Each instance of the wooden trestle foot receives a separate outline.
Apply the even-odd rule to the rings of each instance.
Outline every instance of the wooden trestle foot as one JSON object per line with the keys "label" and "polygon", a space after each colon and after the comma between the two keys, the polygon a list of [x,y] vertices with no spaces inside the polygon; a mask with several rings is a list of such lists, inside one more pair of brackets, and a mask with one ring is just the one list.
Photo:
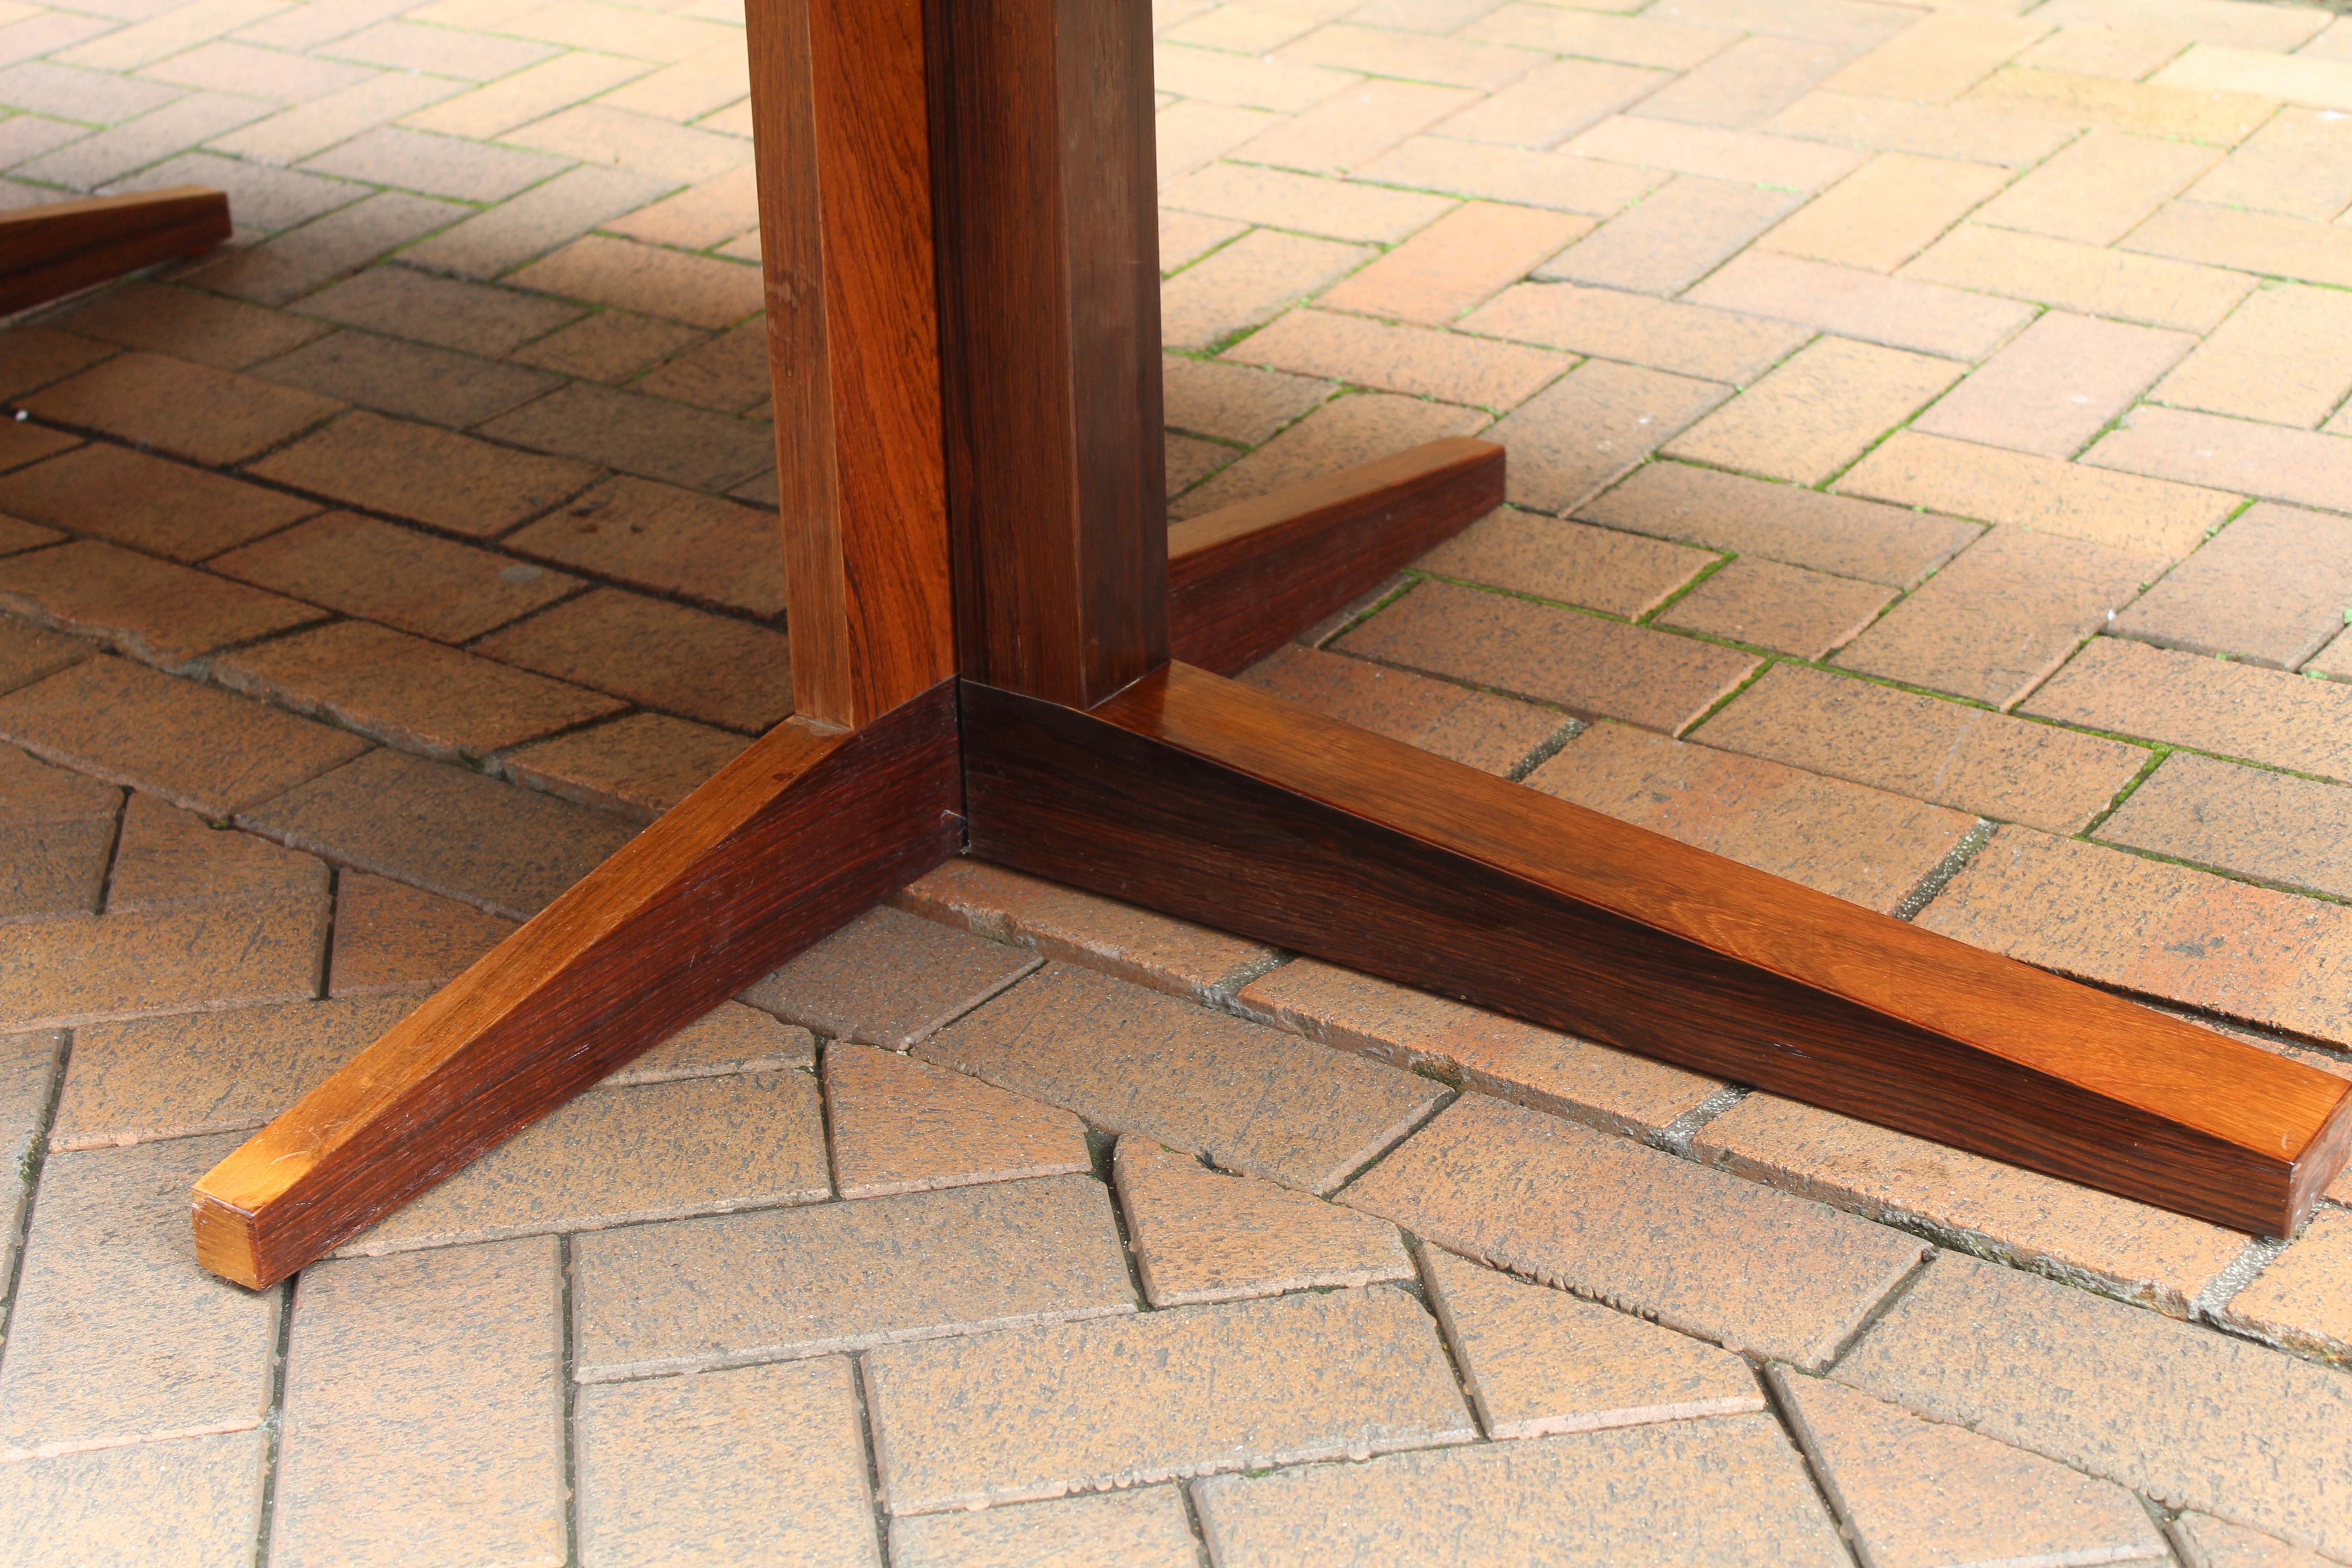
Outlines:
{"label": "wooden trestle foot", "polygon": [[228,238],[232,231],[227,198],[222,191],[198,186],[179,186],[136,194],[40,204],[0,213],[0,316],[22,310],[146,266],[202,252]]}

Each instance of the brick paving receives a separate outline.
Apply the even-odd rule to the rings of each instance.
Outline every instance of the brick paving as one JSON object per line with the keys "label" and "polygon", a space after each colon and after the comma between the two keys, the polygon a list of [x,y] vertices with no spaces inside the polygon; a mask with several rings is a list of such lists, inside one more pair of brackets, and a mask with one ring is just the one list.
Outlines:
{"label": "brick paving", "polygon": [[[2352,1179],[2295,1238],[2251,1238],[975,861],[951,861],[283,1287],[247,1294],[194,1268],[184,1217],[190,1180],[738,752],[790,707],[740,0],[0,0],[0,206],[200,180],[232,194],[231,246],[0,324],[0,1562],[37,1563],[2352,1563]],[[1156,0],[1169,468],[1179,517],[1438,436],[1489,434],[1511,446],[1510,504],[1244,677],[1290,700],[2352,1076],[2352,17],[2241,0]]]}

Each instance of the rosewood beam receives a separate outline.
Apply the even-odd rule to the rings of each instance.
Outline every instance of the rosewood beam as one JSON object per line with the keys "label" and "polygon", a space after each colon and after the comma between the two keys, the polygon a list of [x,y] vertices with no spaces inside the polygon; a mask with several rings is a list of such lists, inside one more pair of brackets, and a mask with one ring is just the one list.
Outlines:
{"label": "rosewood beam", "polygon": [[228,200],[223,192],[200,186],[179,186],[130,195],[47,203],[0,213],[0,316],[25,310],[154,263],[200,253],[231,237]]}

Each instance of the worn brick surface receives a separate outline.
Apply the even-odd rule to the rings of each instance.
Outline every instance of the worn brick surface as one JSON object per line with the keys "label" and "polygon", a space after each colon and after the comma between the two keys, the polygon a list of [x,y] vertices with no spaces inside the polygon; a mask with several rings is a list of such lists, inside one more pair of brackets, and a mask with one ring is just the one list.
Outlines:
{"label": "worn brick surface", "polygon": [[1567,512],[1729,395],[1729,389],[1719,384],[1602,361],[1590,361],[1556,382],[1498,423],[1492,435],[1513,451],[1507,490],[1513,502],[1544,511]]}
{"label": "worn brick surface", "polygon": [[1632,618],[1655,608],[1714,561],[1706,552],[1507,508],[1495,511],[1421,558],[1415,564],[1423,570]]}
{"label": "worn brick surface", "polygon": [[562,597],[581,585],[577,578],[355,514],[332,511],[214,560],[210,569],[286,595],[445,642],[464,642]]}
{"label": "worn brick surface", "polygon": [[2015,119],[1963,106],[1930,104],[1842,92],[1824,88],[1803,97],[1767,122],[1767,129],[1791,136],[1823,139],[1859,148],[1901,151],[1946,158],[1962,158],[2016,169],[2029,166],[2071,141],[2075,131],[2059,124]]}
{"label": "worn brick surface", "polygon": [[2231,656],[2278,668],[2296,669],[2341,629],[2352,603],[2352,524],[2325,514],[2264,503],[2250,509],[2121,614],[2110,630],[2162,647]]}
{"label": "worn brick surface", "polygon": [[2273,1342],[2338,1359],[2352,1349],[2352,1314],[2346,1311],[2346,1281],[2352,1277],[2352,1212],[2326,1206],[2286,1251],[2268,1263],[2252,1283],[2231,1298],[2226,1310],[2228,1321]]}
{"label": "worn brick surface", "polygon": [[826,1107],[832,1133],[834,1172],[843,1197],[857,1199],[1019,1178],[1088,1172],[1093,1168],[1083,1125],[1076,1117],[920,1060],[837,1040],[827,1050],[824,1068]]}
{"label": "worn brick surface", "polygon": [[1575,351],[1702,379],[1738,383],[1749,381],[1805,340],[1805,330],[1789,323],[1767,321],[1625,291],[1561,283],[1528,282],[1507,289],[1458,323],[1465,331]]}
{"label": "worn brick surface", "polygon": [[512,931],[512,924],[453,900],[362,872],[347,870],[338,876],[333,940],[329,961],[329,994],[340,997],[433,989],[460,973]]}
{"label": "worn brick surface", "polygon": [[2282,110],[2186,193],[2197,202],[2269,212],[2325,222],[2352,204],[2352,141],[2347,138],[2342,121],[2326,111],[2292,108]]}
{"label": "worn brick surface", "polygon": [[1192,1305],[1286,1292],[1410,1279],[1413,1270],[1393,1226],[1259,1179],[1218,1173],[1194,1159],[1131,1135],[1118,1140],[1114,1165],[1117,1188],[1147,1299],[1156,1307]]}
{"label": "worn brick surface", "polygon": [[1422,327],[1388,324],[1328,311],[1303,310],[1291,312],[1228,351],[1233,359],[1308,375],[1329,377],[1391,391],[1494,408],[1514,407],[1572,363],[1567,356],[1519,345],[1487,343]]}
{"label": "worn brick surface", "polygon": [[1218,361],[1201,361],[1169,354],[1162,359],[1164,408],[1168,427],[1253,445],[1265,441],[1318,405],[1333,389],[1331,384]]}
{"label": "worn brick surface", "polygon": [[2138,410],[2084,455],[2085,462],[2162,479],[2230,489],[2305,505],[2334,509],[2352,508],[2352,443],[2328,435],[2181,410],[2147,406]]}
{"label": "worn brick surface", "polygon": [[1578,517],[1633,531],[1770,558],[1832,574],[1899,587],[1910,587],[1981,532],[1976,524],[1677,463],[1655,462],[1641,468],[1614,488],[1578,508]]}
{"label": "worn brick surface", "polygon": [[290,1565],[349,1561],[353,1555],[475,1555],[519,1564],[562,1563],[566,1543],[561,1307],[563,1282],[557,1245],[551,1237],[394,1258],[320,1263],[305,1271],[287,1348],[281,1454],[276,1478],[271,1561]]}
{"label": "worn brick surface", "polygon": [[240,461],[292,438],[338,412],[341,405],[332,400],[145,352],[120,354],[37,394],[26,404],[39,417],[69,426],[95,429],[199,462],[223,465]]}
{"label": "worn brick surface", "polygon": [[346,330],[255,367],[255,375],[397,417],[461,428],[492,417],[561,384],[558,377],[537,371],[353,329]]}
{"label": "worn brick surface", "polygon": [[818,1089],[811,1074],[791,1070],[674,1079],[580,1095],[343,1244],[338,1256],[372,1255],[526,1235],[576,1231],[735,1209],[819,1201],[830,1195]]}
{"label": "worn brick surface", "polygon": [[315,994],[323,952],[327,910],[324,899],[277,900],[247,899],[86,918],[64,917],[0,927],[0,1027],[27,1028],[292,999]]}
{"label": "worn brick surface", "polygon": [[1545,209],[1473,202],[1455,209],[1321,296],[1325,305],[1390,319],[1435,325],[1448,321],[1519,278],[1590,229],[1590,220]]}
{"label": "worn brick surface", "polygon": [[895,909],[875,910],[826,938],[742,993],[745,1002],[824,1034],[895,1050],[906,1050],[1013,984],[1037,966],[1036,957],[962,934]]}
{"label": "worn brick surface", "polygon": [[1192,997],[1223,991],[1261,971],[1275,959],[1273,949],[1227,933],[1030,877],[969,858],[956,858],[931,870],[896,896],[898,906],[994,940],[1024,945],[1049,958],[1071,962],[1135,984]]}
{"label": "worn brick surface", "polygon": [[605,382],[630,379],[672,355],[704,340],[704,334],[683,326],[619,311],[601,311],[514,351],[509,357],[520,363]]}
{"label": "worn brick surface", "polygon": [[1979,222],[2095,245],[2112,244],[2221,158],[2218,149],[2096,129],[1996,195],[1974,215]]}
{"label": "worn brick surface", "polygon": [[[2021,453],[2003,453],[1930,435],[1897,432],[1839,479],[1839,488],[1854,494],[2000,523],[2007,522],[2126,550],[2184,555],[2235,509],[2237,497],[2221,490],[2066,464]],[[2199,418],[2165,410],[2147,409],[2135,417]]]}
{"label": "worn brick surface", "polygon": [[[478,645],[477,651],[508,663],[687,717],[749,731],[764,731],[792,711],[789,647],[781,634],[638,595],[604,588],[493,635]],[[537,569],[509,565],[504,573]]]}
{"label": "worn brick surface", "polygon": [[1342,1201],[1391,1219],[1427,1241],[1594,1298],[1734,1348],[1819,1369],[1915,1263],[1923,1247],[1900,1233],[1700,1167],[1626,1140],[1481,1096],[1471,1095],[1349,1189]]}
{"label": "worn brick surface", "polygon": [[510,281],[520,287],[658,316],[707,329],[723,328],[760,310],[760,275],[755,268],[627,241],[593,236],[580,239],[513,275]]}
{"label": "worn brick surface", "polygon": [[197,1269],[186,1219],[186,1189],[238,1142],[233,1138],[181,1140],[136,1149],[53,1155],[43,1165],[40,1198],[24,1247],[5,1363],[0,1363],[0,1453],[17,1461],[38,1454],[171,1436],[241,1431],[258,1426],[268,1411],[281,1291],[250,1292]]}
{"label": "worn brick surface", "polygon": [[1799,258],[1752,250],[1729,261],[1688,292],[1690,301],[1721,309],[1798,322],[1847,337],[1945,357],[1975,360],[1989,354],[2032,316],[2030,306],[1908,278],[1893,278]]}
{"label": "worn brick surface", "polygon": [[1162,340],[1171,347],[1206,347],[1265,321],[1293,302],[1370,259],[1376,254],[1370,247],[1258,228],[1192,265],[1162,287]]}
{"label": "worn brick surface", "polygon": [[892,1561],[902,1568],[1081,1568],[1089,1563],[1116,1563],[1139,1568],[1197,1568],[1200,1550],[1178,1488],[1160,1486],[1083,1496],[1068,1500],[970,1512],[906,1516],[891,1521],[889,1537]]}
{"label": "worn brick surface", "polygon": [[1087,1176],[1067,1175],[592,1233],[573,1242],[575,1363],[583,1382],[829,1354],[900,1341],[1133,1311],[1133,1297],[1106,1189]]}
{"label": "worn brick surface", "polygon": [[132,658],[178,669],[223,647],[320,620],[324,613],[275,595],[93,541],[83,541],[0,560],[0,605],[43,625],[103,640]]}
{"label": "worn brick surface", "polygon": [[[2338,905],[2242,884],[2116,850],[2011,826],[2001,828],[1918,921],[1925,927],[2060,973],[2325,1040],[2352,1043],[2352,1010],[2333,977],[2352,957],[2352,926]],[[2063,923],[2048,920],[2050,910],[2074,910],[2074,918]]]}
{"label": "worn brick surface", "polygon": [[2116,81],[2055,71],[2006,67],[1969,91],[1961,103],[2008,115],[2097,126],[2154,137],[2175,137],[2225,148],[2240,142],[2268,117],[2274,102],[2242,93],[2200,91],[2187,88]]}
{"label": "worn brick surface", "polygon": [[1667,296],[1678,294],[1799,206],[1801,197],[1785,189],[1682,174],[1538,269],[1538,277]]}
{"label": "worn brick surface", "polygon": [[2171,1530],[2189,1568],[2325,1568],[2331,1560],[2263,1532],[2200,1513],[2185,1512],[2175,1521]]}
{"label": "worn brick surface", "polygon": [[473,772],[379,749],[241,816],[240,825],[343,866],[374,873],[469,903],[509,920],[525,920],[591,870],[635,834],[635,825],[607,814],[501,784]]}
{"label": "worn brick surface", "polygon": [[44,1460],[0,1466],[0,1528],[12,1542],[68,1544],[79,1562],[150,1568],[203,1568],[247,1559],[261,1520],[268,1438],[258,1431],[76,1452]]}
{"label": "worn brick surface", "polygon": [[1891,272],[2003,186],[2005,172],[1983,164],[1889,152],[1877,156],[1764,236],[1759,247],[1880,272]]}
{"label": "worn brick surface", "polygon": [[813,1068],[815,1061],[814,1038],[809,1032],[739,1004],[728,1001],[609,1074],[601,1083],[607,1088]]}
{"label": "worn brick surface", "polygon": [[[878,1568],[880,1559],[870,1500],[855,1381],[848,1359],[833,1357],[803,1363],[582,1389],[574,1418],[579,1469],[580,1544],[584,1560],[601,1563],[725,1564],[762,1558],[823,1568]],[[788,1472],[793,1484],[779,1489],[774,1478]],[[692,1475],[690,1487],[673,1484],[680,1472]]]}
{"label": "worn brick surface", "polygon": [[1464,1441],[1475,1434],[1433,1323],[1413,1299],[1389,1286],[1377,1287],[887,1347],[867,1357],[867,1386],[877,1436],[876,1455],[886,1505],[895,1513],[924,1512],[1269,1465]]}
{"label": "worn brick surface", "polygon": [[1837,662],[1859,671],[1969,698],[2006,709],[2025,696],[2072,654],[2079,640],[2105,625],[2107,613],[2129,601],[2161,569],[2160,558],[2021,528],[2002,528],[1979,542],[1840,653]]}
{"label": "worn brick surface", "polygon": [[1689,725],[1754,670],[1756,659],[1730,649],[1451,584],[1430,582],[1340,639],[1338,649],[1484,685],[1587,715],[1618,718],[1672,732]]}
{"label": "worn brick surface", "polygon": [[2025,707],[2033,714],[2094,729],[2184,745],[2311,773],[2341,781],[2352,781],[2352,694],[2333,682],[2318,682],[2240,663],[2153,648],[2125,638],[2095,638]]}
{"label": "worn brick surface", "polygon": [[517,782],[573,802],[611,811],[647,823],[677,804],[751,744],[741,734],[719,731],[660,714],[639,712],[513,750],[500,759],[501,771]]}
{"label": "worn brick surface", "polygon": [[12,748],[0,752],[0,921],[58,914],[94,914],[99,909],[116,833],[122,792],[74,773],[48,766]]}
{"label": "worn brick surface", "polygon": [[472,353],[499,355],[578,319],[584,312],[578,307],[394,266],[374,268],[302,300],[302,312],[350,325]]}
{"label": "worn brick surface", "polygon": [[268,900],[299,903],[323,900],[328,891],[328,868],[320,862],[247,834],[210,826],[204,819],[142,794],[132,794],[123,813],[108,887],[107,906],[110,913],[233,900]]}
{"label": "worn brick surface", "polygon": [[1602,121],[1568,145],[1567,151],[1579,155],[1669,169],[1685,174],[1809,191],[1828,184],[1863,161],[1848,151],[1765,133],[1664,122],[1650,118],[1620,115]]}
{"label": "worn brick surface", "polygon": [[1528,776],[1531,787],[1874,909],[1891,911],[1953,849],[1973,824],[1965,815],[1777,763],[1679,742],[1613,723],[1590,728]]}
{"label": "worn brick surface", "polygon": [[34,1194],[32,1178],[43,1127],[51,1111],[68,1037],[61,1029],[0,1036],[0,1158],[9,1174],[0,1174],[0,1275],[13,1280],[26,1207]]}
{"label": "worn brick surface", "polygon": [[1603,216],[1612,214],[1669,177],[1666,173],[1518,147],[1432,134],[1410,138],[1356,171],[1357,178]]}
{"label": "worn brick surface", "polygon": [[2179,1315],[2242,1254],[2245,1239],[2236,1233],[1773,1096],[1755,1093],[1701,1127],[1692,1142],[1693,1153],[1709,1163],[1884,1222],[1933,1229],[1982,1253],[2073,1277],[2095,1279],[2112,1289]]}
{"label": "worn brick surface", "polygon": [[195,561],[284,527],[317,510],[310,502],[129,448],[97,442],[0,478],[0,511],[183,561]]}
{"label": "worn brick surface", "polygon": [[1763,1410],[1766,1403],[1750,1368],[1735,1354],[1567,1292],[1522,1281],[1430,1246],[1421,1252],[1422,1274],[1486,1433],[1496,1438],[1519,1438]]}
{"label": "worn brick surface", "polygon": [[1979,815],[2063,833],[2078,831],[2146,766],[2147,752],[2128,744],[1801,667],[1777,665],[1693,734],[1706,744],[1759,756]]}
{"label": "worn brick surface", "polygon": [[1828,1491],[1850,1523],[1867,1562],[1948,1563],[1986,1561],[2128,1561],[2166,1558],[2167,1551],[2143,1505],[2122,1488],[1959,1427],[1920,1419],[1898,1407],[1838,1384],[1777,1371],[1773,1374],[1801,1438],[1813,1456]]}
{"label": "worn brick surface", "polygon": [[1896,595],[1882,586],[1763,560],[1740,560],[1729,563],[1675,603],[1657,623],[1809,658],[1822,658],[1862,631]]}
{"label": "worn brick surface", "polygon": [[2271,881],[2316,889],[2340,897],[2352,897],[2352,791],[2285,773],[2242,766],[2186,752],[2173,753],[2096,832],[2102,839]]}
{"label": "worn brick surface", "polygon": [[1497,774],[1509,775],[1564,727],[1562,715],[1499,697],[1295,645],[1280,650],[1243,675],[1247,683],[1335,718]]}
{"label": "worn brick surface", "polygon": [[1830,478],[1958,378],[1964,367],[1951,362],[1826,336],[1807,346],[1741,395],[1666,445],[1664,455],[1812,485]]}
{"label": "worn brick surface", "polygon": [[2352,1410],[2352,1394],[2337,1373],[2048,1280],[1946,1253],[1836,1368],[1839,1382],[2147,1493],[2342,1554],[2352,1541],[2352,1510],[2333,1435]]}
{"label": "worn brick surface", "polygon": [[2222,415],[2309,428],[2320,425],[2352,389],[2352,352],[2345,347],[2352,319],[2341,291],[2291,284],[2253,293],[2162,382],[2154,395],[2159,401]]}
{"label": "worn brick surface", "polygon": [[1442,1085],[1063,963],[1054,963],[1013,990],[918,1047],[917,1055],[1026,1096],[1073,1110],[1098,1127],[1204,1154],[1219,1166],[1311,1192],[1328,1193],[1423,1121],[1444,1093]]}
{"label": "worn brick surface", "polygon": [[563,510],[513,534],[506,543],[520,552],[585,569],[631,584],[761,616],[773,616],[783,609],[783,578],[774,516],[751,508],[643,479],[623,478],[580,497]]}
{"label": "worn brick surface", "polygon": [[1910,424],[1916,430],[2056,458],[2067,457],[2087,444],[2196,342],[2188,335],[2053,310],[2036,321],[1972,375]]}
{"label": "worn brick surface", "polygon": [[[121,288],[97,294],[59,319],[58,324],[77,334],[131,349],[145,350],[226,371],[244,370],[257,362],[291,351],[327,330],[318,323],[215,296],[137,279]],[[77,75],[59,82],[70,100],[110,79]]]}
{"label": "worn brick surface", "polygon": [[500,533],[583,489],[598,473],[590,465],[564,458],[523,453],[433,427],[355,410],[301,441],[253,465],[252,471],[261,477],[367,510],[385,512],[477,538]]}
{"label": "worn brick surface", "polygon": [[1319,408],[1183,497],[1171,511],[1176,517],[1190,517],[1354,465],[1390,456],[1401,449],[1441,437],[1477,434],[1488,417],[1481,411],[1384,393],[1365,393],[1339,397]]}
{"label": "worn brick surface", "polygon": [[1557,1563],[1601,1565],[1637,1561],[1668,1542],[1687,1561],[1768,1562],[1794,1568],[1830,1568],[1849,1560],[1795,1450],[1770,1415],[1750,1415],[1392,1457],[1366,1465],[1316,1467],[1245,1479],[1219,1478],[1196,1488],[1206,1535],[1220,1562],[1256,1568],[1307,1568],[1320,1563],[1383,1558],[1434,1563],[1475,1563],[1496,1545],[1486,1521],[1510,1520],[1509,1550]]}

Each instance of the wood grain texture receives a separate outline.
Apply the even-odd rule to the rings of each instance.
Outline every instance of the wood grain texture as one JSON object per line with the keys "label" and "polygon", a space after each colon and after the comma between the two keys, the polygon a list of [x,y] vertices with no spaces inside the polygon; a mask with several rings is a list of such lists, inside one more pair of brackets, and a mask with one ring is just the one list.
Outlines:
{"label": "wood grain texture", "polygon": [[20,310],[161,261],[200,253],[230,237],[231,222],[226,195],[215,189],[190,184],[128,195],[42,204],[0,213],[0,316]]}
{"label": "wood grain texture", "polygon": [[2352,1149],[2352,1085],[2285,1058],[1331,720],[1180,664],[1087,712],[967,683],[962,693],[971,851],[997,862],[2105,1190],[2248,1231],[2289,1236]]}
{"label": "wood grain texture", "polygon": [[1458,437],[1433,441],[1170,526],[1169,609],[1173,658],[1220,675],[1234,673],[1370,591],[1401,568],[1504,502],[1505,448],[1491,442]]}
{"label": "wood grain texture", "polygon": [[194,1216],[199,1259],[210,1270],[255,1288],[275,1281],[378,1219],[957,851],[961,840],[954,684],[947,681],[864,729],[844,734],[787,721],[215,1167],[194,1190]]}
{"label": "wood grain texture", "polygon": [[1165,518],[1150,13],[1148,0],[931,0],[930,16],[944,385],[961,671],[998,685],[1084,705],[1157,668],[1167,658]]}
{"label": "wood grain texture", "polygon": [[953,637],[930,201],[929,131],[920,0],[755,0],[747,7],[759,198],[796,711],[805,719],[856,727],[916,696],[952,672]]}

